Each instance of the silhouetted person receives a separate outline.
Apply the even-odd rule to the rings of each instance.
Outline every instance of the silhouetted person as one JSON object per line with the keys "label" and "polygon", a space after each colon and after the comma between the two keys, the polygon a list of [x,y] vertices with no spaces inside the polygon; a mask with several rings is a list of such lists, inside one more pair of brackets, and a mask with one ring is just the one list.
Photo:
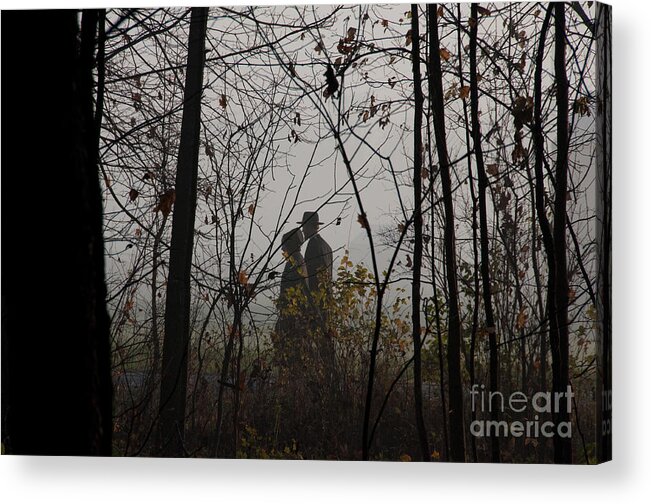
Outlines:
{"label": "silhouetted person", "polygon": [[306,280],[307,274],[306,265],[300,250],[303,240],[303,235],[300,228],[296,228],[283,235],[281,245],[286,262],[281,278],[278,305],[279,314],[276,326],[276,333],[278,340],[277,345],[280,363],[285,366],[296,365],[299,358],[299,350],[307,328],[307,318],[305,311],[309,294],[308,287]]}
{"label": "silhouetted person", "polygon": [[309,240],[305,252],[305,261],[307,269],[307,283],[310,294],[311,308],[310,313],[311,319],[310,323],[311,335],[317,351],[317,358],[321,361],[327,380],[332,380],[334,371],[334,343],[330,329],[328,312],[332,303],[331,288],[333,273],[333,256],[331,246],[318,234],[319,226],[324,223],[319,221],[318,212],[304,212],[301,223],[305,238]]}
{"label": "silhouetted person", "polygon": [[281,278],[280,292],[281,297],[287,294],[288,289],[293,288],[307,289],[306,279],[308,275],[304,258],[300,250],[304,241],[303,234],[300,228],[296,228],[282,236],[282,245],[281,245],[286,262]]}
{"label": "silhouetted person", "polygon": [[304,212],[302,221],[300,221],[305,239],[309,239],[305,253],[305,261],[307,268],[307,281],[310,292],[314,294],[322,290],[329,290],[332,280],[333,257],[331,248],[325,240],[318,234],[319,226],[324,223],[319,221],[319,217],[317,212]]}

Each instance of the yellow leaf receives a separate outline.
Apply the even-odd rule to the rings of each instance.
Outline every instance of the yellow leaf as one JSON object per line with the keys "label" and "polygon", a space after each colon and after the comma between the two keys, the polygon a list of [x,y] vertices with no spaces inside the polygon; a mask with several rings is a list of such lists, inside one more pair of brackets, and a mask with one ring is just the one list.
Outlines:
{"label": "yellow leaf", "polygon": [[400,456],[400,460],[403,462],[411,462],[412,460],[412,459],[409,454],[404,454]]}

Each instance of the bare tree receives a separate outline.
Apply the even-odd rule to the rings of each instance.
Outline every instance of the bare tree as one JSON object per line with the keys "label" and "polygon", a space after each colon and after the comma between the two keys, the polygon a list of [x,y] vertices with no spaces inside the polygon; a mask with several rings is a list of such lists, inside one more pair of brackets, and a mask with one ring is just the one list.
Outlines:
{"label": "bare tree", "polygon": [[417,426],[422,457],[424,461],[430,461],[431,457],[423,413],[422,395],[421,346],[421,276],[423,249],[422,229],[423,225],[422,210],[422,189],[421,185],[423,165],[422,118],[422,112],[424,100],[422,89],[420,69],[420,45],[418,4],[411,4],[412,46],[412,62],[415,100],[414,107],[414,166],[413,170],[414,212],[413,222],[414,236],[413,278],[412,283],[412,336],[414,348],[414,401]]}
{"label": "bare tree", "polygon": [[[485,326],[489,336],[490,358],[490,391],[499,391],[499,365],[497,347],[497,328],[494,320],[491,289],[488,224],[486,202],[486,192],[488,184],[488,178],[485,170],[484,163],[479,115],[479,93],[477,79],[477,27],[479,22],[478,5],[474,2],[471,7],[470,40],[470,85],[473,146],[474,150],[479,182],[478,187],[479,191],[478,198],[480,221],[481,276],[485,318]],[[499,439],[495,433],[491,438],[491,462],[500,462]],[[496,422],[499,417],[497,398],[491,402],[491,419]]]}
{"label": "bare tree", "polygon": [[204,53],[208,8],[193,8],[191,17],[182,129],[177,168],[173,219],[165,321],[165,334],[162,358],[162,374],[160,408],[160,432],[161,454],[165,456],[184,456],[184,429],[187,387],[187,366],[190,336],[190,276],[192,260],[197,187],[201,100],[204,60]]}

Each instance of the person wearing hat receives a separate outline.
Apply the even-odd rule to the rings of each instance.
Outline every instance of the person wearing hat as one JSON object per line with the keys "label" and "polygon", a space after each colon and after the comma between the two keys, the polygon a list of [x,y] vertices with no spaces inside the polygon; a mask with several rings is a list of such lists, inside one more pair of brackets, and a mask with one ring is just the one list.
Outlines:
{"label": "person wearing hat", "polygon": [[305,238],[309,239],[305,252],[305,260],[307,272],[307,284],[311,296],[310,326],[313,338],[312,342],[317,353],[317,359],[324,368],[326,375],[333,376],[335,367],[334,345],[329,326],[329,311],[332,294],[333,262],[333,253],[331,247],[318,233],[320,224],[318,212],[305,211],[300,222]]}
{"label": "person wearing hat", "polygon": [[332,249],[326,241],[318,234],[319,228],[323,223],[319,221],[319,217],[317,212],[306,211],[303,215],[303,219],[297,224],[301,224],[305,239],[309,239],[305,253],[305,259],[307,270],[307,281],[310,292],[314,295],[320,292],[329,290],[332,279],[333,257]]}
{"label": "person wearing hat", "polygon": [[277,348],[280,362],[286,367],[296,365],[299,357],[298,353],[301,339],[306,329],[306,318],[305,313],[296,313],[292,306],[306,305],[309,294],[306,278],[307,272],[304,260],[300,250],[304,240],[301,228],[298,227],[282,235],[281,246],[285,260],[285,264],[280,283],[280,294],[278,300],[279,315],[276,325],[276,336],[278,340],[275,344]]}

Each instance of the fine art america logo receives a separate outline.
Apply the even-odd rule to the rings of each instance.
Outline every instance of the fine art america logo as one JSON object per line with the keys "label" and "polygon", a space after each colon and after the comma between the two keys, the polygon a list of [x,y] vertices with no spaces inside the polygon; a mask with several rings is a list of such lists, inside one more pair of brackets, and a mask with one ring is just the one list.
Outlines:
{"label": "fine art america logo", "polygon": [[567,418],[571,418],[572,399],[574,395],[569,385],[565,392],[554,392],[540,391],[535,393],[530,397],[523,392],[519,391],[514,392],[507,396],[498,391],[486,391],[484,385],[473,384],[470,392],[472,412],[490,414],[494,407],[502,415],[508,411],[532,418],[524,412],[534,413],[532,419],[508,421],[504,420],[474,420],[470,425],[470,433],[476,437],[487,437],[491,436],[504,437],[508,436],[534,438],[542,437],[551,438],[556,434],[562,438],[571,438],[572,432],[572,426],[570,421],[560,422],[556,424],[552,421],[541,421],[540,416],[544,414],[552,414],[552,418],[562,412],[567,412]]}

